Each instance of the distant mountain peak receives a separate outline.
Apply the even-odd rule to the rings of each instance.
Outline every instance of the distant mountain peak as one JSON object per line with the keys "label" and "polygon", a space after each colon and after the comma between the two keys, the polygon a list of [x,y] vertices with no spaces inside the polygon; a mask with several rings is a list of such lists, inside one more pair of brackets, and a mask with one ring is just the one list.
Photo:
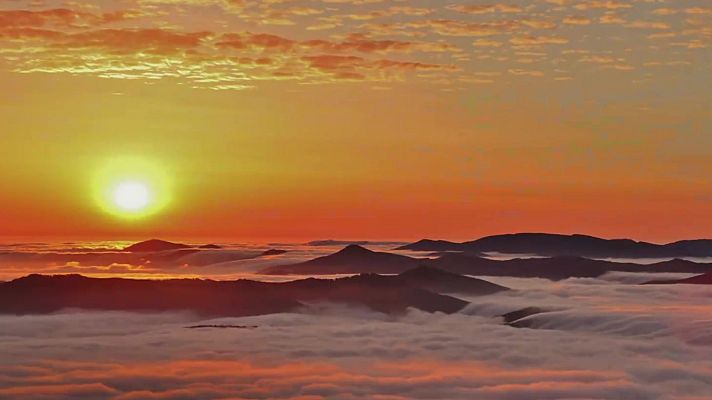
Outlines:
{"label": "distant mountain peak", "polygon": [[51,275],[39,274],[31,274],[26,276],[15,279],[13,282],[29,284],[40,284],[46,282],[56,281],[69,282],[80,281],[90,279],[80,274],[55,274]]}
{"label": "distant mountain peak", "polygon": [[[405,313],[410,307],[429,312],[455,313],[465,307],[468,301],[427,290],[424,285],[413,285],[397,277],[370,274],[337,279],[310,279],[285,282],[261,282],[248,280],[224,281],[185,279],[156,280],[115,278],[109,279],[90,278],[77,275],[47,276],[33,275],[0,284],[0,314],[46,314],[69,308],[94,310],[148,311],[147,312],[188,310],[204,316],[217,317],[236,317],[291,312],[298,312],[306,303],[319,302],[329,302],[362,306],[384,313]],[[41,296],[34,295],[41,290]]]}
{"label": "distant mountain peak", "polygon": [[459,250],[462,244],[443,240],[435,240],[425,238],[427,239],[422,239],[416,242],[398,247],[396,250],[412,250],[419,251],[423,250],[432,251],[438,251]]}
{"label": "distant mountain peak", "polygon": [[626,238],[608,239],[582,234],[563,234],[553,233],[523,232],[492,235],[461,243],[457,243],[439,240],[424,239],[398,248],[400,250],[423,251],[459,251],[473,253],[533,254],[550,257],[565,256],[576,256],[590,258],[654,258],[707,257],[712,256],[712,240],[692,240],[663,244],[658,244]]}
{"label": "distant mountain peak", "polygon": [[374,253],[374,252],[360,245],[354,244],[350,244],[335,254],[365,254]]}
{"label": "distant mountain peak", "polygon": [[352,244],[345,247],[337,252],[307,261],[295,264],[271,266],[259,271],[264,274],[308,274],[313,273],[320,274],[328,270],[330,274],[349,273],[357,269],[357,273],[365,272],[400,273],[417,265],[419,260],[402,255],[384,252],[373,251],[359,245]]}
{"label": "distant mountain peak", "polygon": [[695,276],[688,278],[683,279],[663,280],[652,281],[643,283],[647,285],[654,284],[689,284],[708,285],[712,285],[712,271],[704,274]]}
{"label": "distant mountain peak", "polygon": [[171,242],[163,240],[157,239],[148,240],[136,243],[123,249],[123,251],[132,252],[151,252],[173,250],[191,248],[191,246],[184,244]]}
{"label": "distant mountain peak", "polygon": [[483,295],[491,294],[507,290],[508,288],[483,280],[446,271],[436,267],[425,265],[421,265],[406,271],[398,275],[398,278],[410,284],[438,293],[452,293],[456,292]]}

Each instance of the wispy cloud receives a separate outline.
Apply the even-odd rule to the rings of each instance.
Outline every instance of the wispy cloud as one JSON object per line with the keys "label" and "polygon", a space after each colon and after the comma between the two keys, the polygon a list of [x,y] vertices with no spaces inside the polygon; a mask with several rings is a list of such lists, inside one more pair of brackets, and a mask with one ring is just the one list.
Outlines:
{"label": "wispy cloud", "polygon": [[[151,80],[174,79],[198,88],[243,89],[258,86],[261,81],[277,80],[304,83],[423,81],[442,84],[460,82],[486,59],[490,68],[507,71],[517,68],[518,59],[514,53],[523,46],[559,45],[545,49],[547,55],[534,62],[544,76],[557,76],[551,72],[566,63],[571,63],[571,78],[576,78],[576,60],[569,59],[561,52],[574,48],[607,49],[621,58],[627,46],[644,49],[646,61],[626,68],[599,69],[599,73],[612,70],[645,70],[647,65],[659,61],[660,53],[646,47],[646,41],[657,40],[655,45],[685,50],[679,56],[693,67],[702,59],[694,54],[709,48],[709,7],[702,2],[685,3],[633,1],[545,1],[524,5],[513,3],[474,4],[466,2],[428,5],[392,4],[381,1],[356,2],[304,0],[267,2],[219,0],[139,0],[109,7],[103,3],[67,4],[55,8],[39,6],[25,0],[6,3],[0,14],[0,54],[14,71],[21,73],[44,73],[85,74],[106,78]],[[600,34],[600,24],[621,26],[626,32]],[[421,69],[438,70],[449,76],[433,78],[416,72]]]}

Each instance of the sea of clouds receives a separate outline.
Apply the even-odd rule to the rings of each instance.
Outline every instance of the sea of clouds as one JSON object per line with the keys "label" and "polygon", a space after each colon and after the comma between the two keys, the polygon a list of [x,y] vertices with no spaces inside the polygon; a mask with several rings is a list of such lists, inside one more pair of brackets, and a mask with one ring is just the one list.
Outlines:
{"label": "sea of clouds", "polygon": [[[220,280],[245,279],[268,280],[291,280],[295,277],[270,277],[254,274],[260,270],[271,266],[298,263],[337,252],[346,246],[349,242],[338,242],[321,244],[289,243],[221,243],[222,248],[217,250],[205,250],[175,258],[167,257],[159,262],[147,262],[144,258],[152,254],[122,252],[121,249],[133,243],[128,241],[118,242],[103,242],[29,243],[0,244],[0,281],[7,281],[34,273],[47,274],[80,274],[92,277],[171,278],[206,278]],[[368,242],[367,247],[375,251],[391,251],[401,243],[383,242]],[[284,254],[261,256],[263,252],[271,249],[285,250]],[[397,253],[419,257],[424,257],[422,253],[399,251]]]}
{"label": "sea of clouds", "polygon": [[[339,399],[646,399],[702,400],[712,398],[712,288],[692,285],[652,286],[636,284],[655,276],[612,273],[597,279],[569,279],[558,283],[540,279],[503,278],[491,279],[516,289],[510,292],[470,299],[472,304],[456,315],[430,314],[414,310],[397,317],[336,305],[316,305],[300,314],[281,314],[257,317],[204,320],[188,313],[143,314],[119,312],[85,312],[73,310],[46,316],[0,316],[0,399]],[[550,311],[528,317],[532,329],[507,327],[497,315],[529,306],[538,306]],[[196,324],[258,325],[256,329],[187,329]]]}

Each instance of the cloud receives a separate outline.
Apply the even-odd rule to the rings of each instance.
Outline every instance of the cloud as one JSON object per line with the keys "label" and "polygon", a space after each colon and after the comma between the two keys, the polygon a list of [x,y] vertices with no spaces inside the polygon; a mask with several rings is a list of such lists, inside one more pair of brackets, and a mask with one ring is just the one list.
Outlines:
{"label": "cloud", "polygon": [[517,5],[507,4],[495,4],[473,5],[453,4],[446,7],[447,9],[467,14],[472,14],[476,15],[481,14],[486,14],[498,12],[505,13],[520,13],[524,11],[521,7]]}
{"label": "cloud", "polygon": [[523,76],[538,77],[544,76],[544,72],[536,70],[528,70],[517,68],[516,69],[512,69],[508,70],[509,73],[513,75],[519,76]]}
{"label": "cloud", "polygon": [[560,37],[550,36],[527,36],[523,37],[515,37],[509,40],[511,43],[518,46],[535,46],[551,44],[564,44],[568,43],[568,39]]}
{"label": "cloud", "polygon": [[[243,90],[258,87],[265,81],[322,84],[365,82],[375,88],[379,83],[414,82],[434,83],[447,89],[461,89],[463,84],[479,84],[471,75],[481,67],[503,73],[519,70],[518,63],[534,64],[532,69],[555,77],[557,69],[567,71],[567,78],[624,71],[639,75],[646,74],[637,64],[620,64],[594,69],[578,68],[576,59],[565,57],[564,51],[579,48],[623,58],[635,47],[647,63],[663,62],[661,50],[682,51],[675,55],[694,69],[704,68],[695,53],[709,48],[709,6],[700,0],[692,0],[683,4],[664,2],[600,0],[534,2],[530,4],[500,3],[455,3],[416,5],[405,2],[366,1],[313,1],[301,0],[260,2],[252,0],[143,0],[111,5],[90,2],[47,9],[25,0],[16,0],[0,11],[0,56],[7,68],[18,73],[49,73],[93,76],[102,78],[150,81],[168,79],[190,87],[218,90]],[[333,56],[364,59],[348,70],[315,68],[312,59]],[[516,55],[523,46],[540,46],[545,55],[535,58]],[[415,66],[438,66],[438,74],[421,74]],[[599,24],[615,27],[604,31],[597,28]],[[647,40],[655,40],[655,45],[645,46]]]}
{"label": "cloud", "polygon": [[4,30],[9,28],[50,27],[69,28],[97,26],[114,22],[123,21],[129,17],[130,13],[121,11],[108,13],[95,14],[63,8],[56,9],[36,10],[0,10],[0,26]]}
{"label": "cloud", "polygon": [[[363,35],[351,35],[344,40],[336,41],[321,39],[297,40],[270,33],[193,31],[188,32],[164,28],[128,27],[102,28],[103,24],[122,20],[123,14],[101,14],[79,13],[63,9],[39,12],[21,11],[5,12],[0,18],[5,24],[0,27],[0,40],[5,39],[9,46],[4,52],[14,54],[11,58],[15,71],[25,73],[57,73],[90,74],[105,78],[126,79],[156,79],[173,78],[188,81],[194,86],[222,89],[233,88],[249,88],[255,81],[289,79],[314,83],[322,83],[338,80],[360,80],[381,81],[402,78],[403,74],[423,68],[456,71],[452,64],[388,59],[382,57],[391,53],[430,53],[453,54],[461,51],[456,45],[443,42],[373,40]],[[360,60],[350,63],[350,69],[342,62],[337,71],[323,68],[313,61],[333,56],[344,53],[343,59]],[[295,15],[315,15],[306,8],[290,8]],[[412,8],[394,8],[393,12],[416,13]],[[366,59],[362,54],[380,54],[380,58]],[[23,54],[22,48],[33,50]]]}
{"label": "cloud", "polygon": [[445,53],[450,52],[455,53],[460,51],[458,47],[444,42],[434,42],[387,40],[375,40],[362,35],[351,35],[343,41],[317,40],[294,41],[280,36],[268,34],[255,34],[248,32],[244,33],[233,33],[224,35],[216,42],[216,46],[220,48],[242,50],[247,49],[266,52],[278,52],[282,53],[293,52],[297,53],[301,52],[340,53],[378,53],[382,54],[395,53],[428,52]]}
{"label": "cloud", "polygon": [[[624,399],[628,396],[644,396],[650,392],[634,386],[625,375],[608,372],[597,372],[582,370],[543,370],[537,369],[505,370],[474,362],[456,362],[446,365],[423,360],[415,360],[397,363],[381,362],[368,365],[368,370],[355,371],[336,364],[324,362],[296,362],[274,365],[222,360],[182,360],[169,362],[135,364],[130,367],[118,364],[53,362],[40,366],[56,371],[60,380],[101,381],[105,383],[48,385],[42,383],[48,378],[38,374],[30,374],[38,382],[31,386],[0,390],[0,395],[44,396],[49,395],[67,398],[74,396],[106,396],[117,400],[134,399],[199,398],[209,399],[230,397],[299,399],[304,398],[371,398],[375,396],[395,396],[399,398],[463,398],[470,396],[486,399],[506,398],[523,399],[538,396],[549,398],[595,398]],[[197,377],[201,383],[194,383]]]}
{"label": "cloud", "polygon": [[[555,283],[541,279],[492,278],[518,290],[470,300],[474,303],[462,313],[453,315],[431,314],[413,311],[399,318],[353,308],[319,305],[304,314],[287,314],[202,321],[190,314],[153,314],[68,312],[54,315],[14,317],[0,315],[0,397],[67,398],[149,399],[154,398],[269,398],[294,399],[312,398],[535,399],[661,399],[702,398],[709,394],[712,359],[709,318],[712,302],[708,288],[684,286],[634,286],[619,283],[633,274],[613,275],[605,279],[572,279]],[[555,310],[536,317],[537,329],[520,329],[504,326],[496,316],[531,304]],[[255,330],[185,329],[196,323],[258,325]]]}
{"label": "cloud", "polygon": [[564,18],[563,22],[564,24],[573,25],[589,25],[592,21],[586,17],[582,16],[568,16]]}
{"label": "cloud", "polygon": [[[227,245],[218,250],[184,251],[180,250],[166,253],[148,254],[116,251],[133,243],[125,242],[113,247],[99,247],[93,248],[44,244],[33,244],[21,243],[14,245],[0,245],[0,280],[10,280],[33,273],[56,274],[77,273],[89,276],[100,277],[118,276],[140,278],[198,277],[222,279],[254,278],[254,273],[269,266],[291,264],[301,262],[338,251],[346,245],[340,242],[328,243],[322,246],[313,246],[302,244],[275,243],[268,245]],[[365,59],[358,59],[357,66],[347,65],[343,70],[348,71],[352,68],[382,68],[381,73],[391,73],[395,69],[418,69],[428,71],[427,66],[396,65],[385,65],[388,61],[377,61],[375,65],[367,65]],[[385,251],[393,248],[393,243],[370,242],[367,247],[377,250]],[[323,74],[338,73],[338,65],[330,65],[327,60],[325,65],[318,65],[313,68],[324,68]],[[261,253],[271,249],[282,249],[287,253],[264,256]],[[274,277],[279,280],[286,277]]]}
{"label": "cloud", "polygon": [[631,8],[634,6],[628,2],[623,2],[612,0],[592,0],[581,2],[574,7],[579,10],[597,9],[610,10],[614,10]]}

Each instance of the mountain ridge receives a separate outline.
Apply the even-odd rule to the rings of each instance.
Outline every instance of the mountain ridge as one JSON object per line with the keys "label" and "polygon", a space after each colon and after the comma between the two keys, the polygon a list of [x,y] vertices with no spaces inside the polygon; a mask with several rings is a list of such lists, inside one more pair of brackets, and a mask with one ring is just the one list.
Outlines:
{"label": "mountain ridge", "polygon": [[707,285],[712,285],[712,272],[707,273],[683,279],[669,280],[664,280],[652,281],[644,283],[646,285],[665,284],[663,285],[676,284],[684,284]]}
{"label": "mountain ridge", "polygon": [[503,276],[544,278],[554,280],[560,280],[575,277],[595,278],[611,271],[632,272],[670,272],[703,273],[712,271],[712,264],[697,263],[685,260],[673,260],[650,264],[622,263],[571,256],[536,258],[522,258],[507,260],[494,260],[466,253],[446,253],[437,258],[414,258],[402,255],[383,252],[376,252],[353,245],[337,252],[300,263],[267,267],[258,273],[269,275],[320,275],[368,273],[399,274],[421,265],[432,267],[455,274],[479,276]]}
{"label": "mountain ridge", "polygon": [[658,244],[625,238],[619,239],[606,239],[595,236],[580,234],[532,233],[525,232],[487,236],[474,240],[459,243],[440,240],[424,239],[396,248],[396,250],[425,251],[458,251],[476,253],[496,252],[507,254],[534,254],[544,256],[576,256],[594,258],[657,258],[680,257],[701,257],[712,256],[712,239],[702,239],[684,240],[663,244]]}
{"label": "mountain ridge", "polygon": [[448,292],[462,292],[472,295],[485,295],[508,289],[479,279],[453,275],[439,271],[428,271],[429,281],[423,281],[421,269],[403,277],[366,274],[336,279],[319,279],[311,278],[279,283],[248,280],[218,281],[203,279],[179,279],[157,280],[113,278],[90,278],[79,274],[57,275],[32,274],[12,281],[0,283],[0,313],[13,314],[46,314],[70,308],[98,310],[149,311],[191,311],[202,315],[217,316],[243,316],[290,312],[296,312],[311,302],[327,302],[363,306],[375,311],[386,313],[404,313],[409,307],[428,312],[454,313],[465,307],[469,302],[441,293]]}

